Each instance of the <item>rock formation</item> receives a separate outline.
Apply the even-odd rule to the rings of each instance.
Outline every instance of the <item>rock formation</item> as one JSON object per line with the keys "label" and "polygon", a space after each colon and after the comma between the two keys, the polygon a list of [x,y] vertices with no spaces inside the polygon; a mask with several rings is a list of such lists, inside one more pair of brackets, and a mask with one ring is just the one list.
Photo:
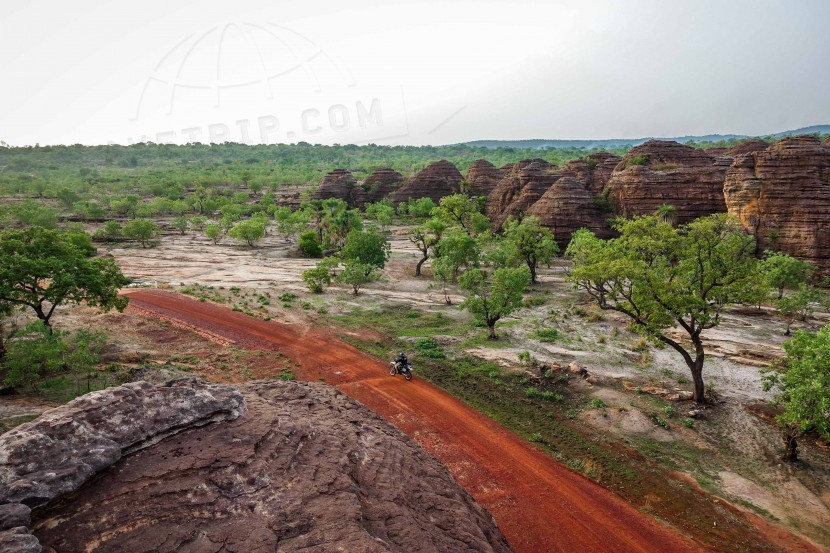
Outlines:
{"label": "rock formation", "polygon": [[725,156],[733,158],[739,155],[761,151],[765,150],[770,144],[764,140],[758,139],[751,139],[753,140],[748,140],[726,150]]}
{"label": "rock formation", "polygon": [[725,179],[724,192],[729,212],[739,218],[744,226],[757,237],[759,250],[772,249],[815,263],[825,272],[830,272],[830,142],[822,143],[813,136],[801,136],[782,140],[762,151],[737,156]]}
{"label": "rock formation", "polygon": [[670,141],[651,140],[631,150],[617,165],[606,186],[611,200],[620,214],[627,217],[639,215],[653,214],[664,204],[673,205],[677,211],[677,223],[682,224],[702,216],[726,211],[723,192],[724,178],[729,165],[729,158],[714,158],[702,150]]}
{"label": "rock formation", "polygon": [[362,205],[365,201],[365,193],[361,188],[356,186],[356,180],[350,171],[343,169],[335,169],[324,176],[313,197],[315,199],[321,199],[336,198],[345,201],[351,209]]}
{"label": "rock formation", "polygon": [[465,179],[468,187],[468,194],[476,196],[488,196],[498,183],[505,175],[507,171],[496,167],[488,161],[483,159],[478,159],[469,168]]}
{"label": "rock formation", "polygon": [[607,221],[607,214],[600,209],[595,202],[595,197],[578,181],[574,177],[566,175],[556,181],[526,213],[529,216],[535,216],[539,218],[541,224],[551,230],[561,252],[565,249],[570,241],[572,233],[581,228],[586,228],[601,237],[609,237],[611,233]]}
{"label": "rock formation", "polygon": [[588,191],[594,195],[598,195],[602,193],[614,169],[621,160],[619,156],[605,152],[597,152],[585,157],[567,163],[564,168],[574,174],[576,178]]}
{"label": "rock formation", "polygon": [[35,421],[21,425],[0,436],[0,544],[10,542],[33,547],[32,551],[41,551],[26,529],[30,508],[38,507],[62,495],[75,491],[95,474],[117,462],[123,456],[152,444],[183,429],[197,427],[216,421],[237,418],[245,409],[242,393],[232,387],[209,384],[190,379],[159,387],[143,382],[132,383],[83,396],[67,404],[48,411]]}
{"label": "rock formation", "polygon": [[404,177],[396,171],[390,168],[378,168],[361,184],[361,188],[366,192],[366,202],[376,202],[385,198],[396,191],[400,187]]}
{"label": "rock formation", "polygon": [[518,162],[511,167],[505,177],[500,181],[489,195],[487,205],[487,214],[493,223],[495,229],[499,229],[509,216],[518,216],[526,211],[559,179],[567,174],[573,175],[542,159],[530,159]]}
{"label": "rock formation", "polygon": [[441,160],[430,165],[407,180],[390,198],[395,205],[406,202],[411,198],[416,199],[427,197],[431,198],[436,204],[445,196],[461,192],[460,184],[463,179],[462,175],[453,164],[445,160]]}
{"label": "rock formation", "polygon": [[[347,551],[376,552],[401,551],[506,552],[511,550],[491,518],[452,478],[445,468],[390,424],[335,389],[323,384],[279,381],[247,383],[238,389],[190,381],[159,388],[141,382],[85,396],[3,436],[0,452],[4,474],[2,504],[22,498],[40,506],[31,513],[31,535],[27,530],[28,508],[19,503],[0,507],[0,521],[9,520],[13,529],[0,534],[0,545],[34,540],[33,548],[16,551],[40,551],[37,539],[49,551],[144,552],[202,551]],[[100,471],[105,462],[116,463],[75,491],[42,503],[72,488],[60,485],[76,467],[94,466]],[[27,467],[20,454],[36,451],[40,466]],[[219,418],[216,422],[198,427],[192,425]],[[57,483],[47,487],[40,483],[43,479]],[[132,453],[136,444],[150,445]],[[8,486],[9,473],[18,484]],[[244,408],[244,414],[228,422]]]}

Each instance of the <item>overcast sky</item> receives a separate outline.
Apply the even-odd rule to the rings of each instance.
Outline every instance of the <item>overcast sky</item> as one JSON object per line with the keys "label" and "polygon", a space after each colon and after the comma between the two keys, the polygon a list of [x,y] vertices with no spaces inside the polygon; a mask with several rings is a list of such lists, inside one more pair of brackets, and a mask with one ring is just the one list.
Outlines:
{"label": "overcast sky", "polygon": [[425,144],[444,144],[478,139],[579,138],[622,138],[720,133],[760,134],[830,122],[830,0],[775,1],[653,0],[461,2],[373,0],[303,1],[268,0],[0,1],[0,139],[12,145],[200,141]]}

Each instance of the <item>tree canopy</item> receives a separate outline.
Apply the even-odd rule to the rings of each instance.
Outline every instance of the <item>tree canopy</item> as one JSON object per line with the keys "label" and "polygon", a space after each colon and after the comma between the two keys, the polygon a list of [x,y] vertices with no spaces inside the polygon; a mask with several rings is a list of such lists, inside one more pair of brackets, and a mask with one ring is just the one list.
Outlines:
{"label": "tree canopy", "polygon": [[[704,383],[702,375],[705,353],[701,334],[704,330],[718,326],[723,306],[745,300],[758,274],[754,238],[743,230],[738,221],[726,215],[712,215],[677,228],[655,216],[638,217],[630,220],[618,220],[614,226],[621,236],[603,241],[586,229],[575,232],[566,253],[574,262],[570,278],[577,287],[590,295],[602,309],[618,311],[628,316],[639,329],[676,350],[682,357],[693,375],[695,401],[704,402]],[[667,329],[675,326],[682,328],[692,343],[691,352],[668,333]]]}
{"label": "tree canopy", "polygon": [[550,230],[541,226],[538,217],[528,216],[520,221],[510,218],[503,226],[503,232],[506,239],[515,247],[518,254],[527,265],[530,271],[532,284],[537,282],[537,266],[541,263],[548,263],[560,251]]}
{"label": "tree canopy", "polygon": [[465,272],[459,279],[460,286],[469,293],[460,306],[468,310],[487,325],[490,339],[496,339],[495,325],[501,318],[511,313],[521,305],[523,291],[530,281],[530,271],[525,267],[517,268],[506,267],[497,269],[490,274],[483,269],[474,268]]}
{"label": "tree canopy", "polygon": [[118,295],[119,289],[130,282],[121,272],[112,258],[89,258],[62,233],[37,227],[31,227],[21,231],[6,231],[0,234],[0,302],[29,306],[47,327],[56,308],[62,304],[77,304],[82,302],[105,311],[114,308],[120,311],[126,307],[128,299]]}

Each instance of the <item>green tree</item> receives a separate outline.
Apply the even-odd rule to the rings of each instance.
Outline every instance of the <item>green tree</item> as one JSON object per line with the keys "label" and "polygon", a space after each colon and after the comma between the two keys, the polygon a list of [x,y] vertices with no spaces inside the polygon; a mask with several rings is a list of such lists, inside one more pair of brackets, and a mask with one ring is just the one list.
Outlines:
{"label": "green tree", "polygon": [[815,430],[825,441],[830,441],[830,371],[827,364],[830,359],[830,324],[815,333],[799,331],[783,346],[787,355],[779,367],[765,371],[764,380],[764,390],[777,389],[776,403],[782,405],[784,410],[777,418],[783,427],[783,436],[785,444],[785,459],[792,461],[797,460],[797,439],[803,433],[809,430]]}
{"label": "green tree", "polygon": [[6,374],[3,384],[15,388],[25,387],[33,391],[38,391],[40,382],[49,377],[59,372],[64,366],[63,354],[68,349],[61,332],[52,332],[52,329],[40,320],[28,326],[9,342],[7,353],[3,360],[3,364]]}
{"label": "green tree", "polygon": [[[77,376],[86,378],[87,384],[87,392],[91,391],[91,381],[96,375],[101,352],[106,344],[106,337],[101,331],[92,331],[81,328],[76,331],[73,345],[68,350],[64,357],[65,366],[69,371]],[[76,394],[80,394],[79,386],[76,390]]]}
{"label": "green tree", "polygon": [[248,246],[253,247],[265,236],[265,225],[261,220],[249,219],[237,223],[227,234],[232,238],[246,242]]}
{"label": "green tree", "polygon": [[57,232],[36,227],[32,227],[23,231],[6,231],[0,235],[0,301],[31,307],[40,320],[48,327],[55,310],[60,304],[78,304],[82,302],[105,311],[114,308],[122,312],[129,300],[118,295],[119,289],[130,282],[121,272],[112,258],[89,258],[63,235]]}
{"label": "green tree", "polygon": [[314,258],[322,257],[322,249],[318,239],[317,234],[313,231],[308,231],[301,233],[298,247],[305,257]]}
{"label": "green tree", "polygon": [[367,217],[375,220],[382,230],[392,223],[395,212],[394,208],[389,200],[383,200],[376,203],[370,203],[365,205],[365,214]]}
{"label": "green tree", "polygon": [[107,241],[111,241],[121,237],[122,235],[122,225],[117,221],[113,220],[109,220],[100,228],[95,233],[95,238]]}
{"label": "green tree", "polygon": [[807,283],[813,275],[814,266],[808,262],[802,261],[782,253],[766,251],[766,257],[760,264],[760,270],[769,286],[778,292],[778,299],[782,299],[785,289],[796,289],[801,285]]}
{"label": "green tree", "polygon": [[442,219],[449,225],[454,226],[458,226],[466,233],[471,236],[475,236],[484,231],[490,229],[490,220],[481,212],[483,205],[479,198],[471,197],[464,194],[453,194],[442,198],[434,212],[436,216]]}
{"label": "green tree", "polygon": [[[430,217],[436,207],[435,203],[429,196],[415,200],[410,198],[406,211],[413,217],[425,218]],[[399,208],[405,204],[401,204]]]}
{"label": "green tree", "polygon": [[122,230],[123,236],[130,239],[140,241],[142,248],[146,248],[159,234],[159,229],[157,225],[154,221],[147,219],[134,219],[126,224]]}
{"label": "green tree", "polygon": [[78,201],[78,195],[72,190],[66,187],[61,187],[57,192],[55,197],[61,204],[61,205],[67,209],[71,209],[73,207],[74,203]]}
{"label": "green tree", "polygon": [[450,281],[455,282],[460,272],[466,268],[478,265],[480,252],[477,242],[469,235],[459,230],[453,230],[439,241],[435,248],[435,258],[434,265],[438,265],[449,270]]}
{"label": "green tree", "polygon": [[57,227],[58,219],[58,213],[52,208],[30,199],[19,202],[15,205],[10,207],[12,215],[23,225],[30,226],[37,226],[49,229],[53,229]]}
{"label": "green tree", "polygon": [[459,280],[461,288],[468,292],[466,299],[461,303],[461,307],[468,310],[477,318],[483,321],[488,326],[490,339],[496,339],[495,325],[501,318],[508,315],[521,306],[523,291],[530,281],[530,272],[526,267],[516,268],[506,267],[494,270],[491,276],[485,270],[475,268],[469,270],[462,275]]}
{"label": "green tree", "polygon": [[208,223],[204,228],[204,232],[206,237],[213,242],[214,245],[218,243],[222,236],[222,229],[220,225],[216,223]]}
{"label": "green tree", "polygon": [[[754,257],[755,242],[753,237],[744,232],[738,221],[726,215],[715,215],[699,219],[677,229],[653,216],[639,217],[629,220],[618,220],[614,226],[621,237],[602,241],[585,228],[574,233],[566,253],[574,260],[570,278],[577,287],[588,293],[602,309],[619,311],[629,317],[638,328],[654,338],[670,346],[680,354],[691,371],[694,385],[694,401],[705,401],[703,374],[705,354],[701,332],[719,324],[721,311],[727,304],[744,301],[757,275],[757,262]],[[665,330],[678,324],[687,333],[694,351],[689,351]]]}
{"label": "green tree", "polygon": [[532,283],[537,283],[537,266],[541,263],[549,263],[554,256],[558,253],[559,249],[550,230],[541,226],[538,218],[531,216],[523,219],[519,222],[511,218],[503,225],[503,232],[506,239],[511,242],[530,270]]}
{"label": "green tree", "polygon": [[323,265],[324,260],[322,260],[314,267],[306,270],[302,273],[302,277],[309,290],[314,293],[319,293],[323,292],[325,286],[331,285],[331,276],[329,267]]}
{"label": "green tree", "polygon": [[346,242],[342,250],[342,258],[345,262],[354,261],[360,264],[368,266],[374,269],[383,269],[388,258],[391,252],[391,247],[386,236],[376,228],[370,228],[366,231],[354,230],[347,235]]}
{"label": "green tree", "polygon": [[351,286],[354,296],[358,294],[361,287],[378,279],[380,274],[372,264],[364,264],[355,259],[346,260],[344,267],[336,278],[339,283]]}
{"label": "green tree", "polygon": [[438,218],[432,218],[421,225],[414,227],[408,234],[409,239],[423,255],[416,265],[415,272],[416,277],[420,276],[423,264],[428,260],[436,245],[440,242],[447,227],[446,223],[442,220]]}
{"label": "green tree", "polygon": [[184,235],[187,230],[189,226],[189,222],[187,218],[183,216],[178,216],[173,221],[173,227],[180,231],[180,235]]}
{"label": "green tree", "polygon": [[784,335],[789,337],[791,329],[791,325],[796,321],[804,321],[813,313],[815,309],[823,300],[824,296],[820,290],[807,284],[802,283],[798,288],[788,296],[781,297],[775,301],[775,307],[787,323],[786,329]]}

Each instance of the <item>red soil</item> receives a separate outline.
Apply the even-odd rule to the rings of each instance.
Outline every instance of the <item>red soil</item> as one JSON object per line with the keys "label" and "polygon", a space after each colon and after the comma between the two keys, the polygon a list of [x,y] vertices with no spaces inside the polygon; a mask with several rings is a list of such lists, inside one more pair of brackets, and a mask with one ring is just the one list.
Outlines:
{"label": "red soil", "polygon": [[517,553],[566,552],[639,552],[670,551],[674,553],[702,551],[703,547],[637,510],[617,496],[590,480],[571,471],[511,432],[450,395],[417,377],[410,382],[389,376],[387,364],[340,341],[321,328],[308,329],[252,318],[215,304],[203,303],[170,293],[140,290],[129,292],[131,308],[195,329],[216,339],[233,341],[240,347],[262,350],[280,350],[300,364],[296,374],[310,380],[322,378],[386,418],[446,465],[461,485],[492,513],[501,530]]}

